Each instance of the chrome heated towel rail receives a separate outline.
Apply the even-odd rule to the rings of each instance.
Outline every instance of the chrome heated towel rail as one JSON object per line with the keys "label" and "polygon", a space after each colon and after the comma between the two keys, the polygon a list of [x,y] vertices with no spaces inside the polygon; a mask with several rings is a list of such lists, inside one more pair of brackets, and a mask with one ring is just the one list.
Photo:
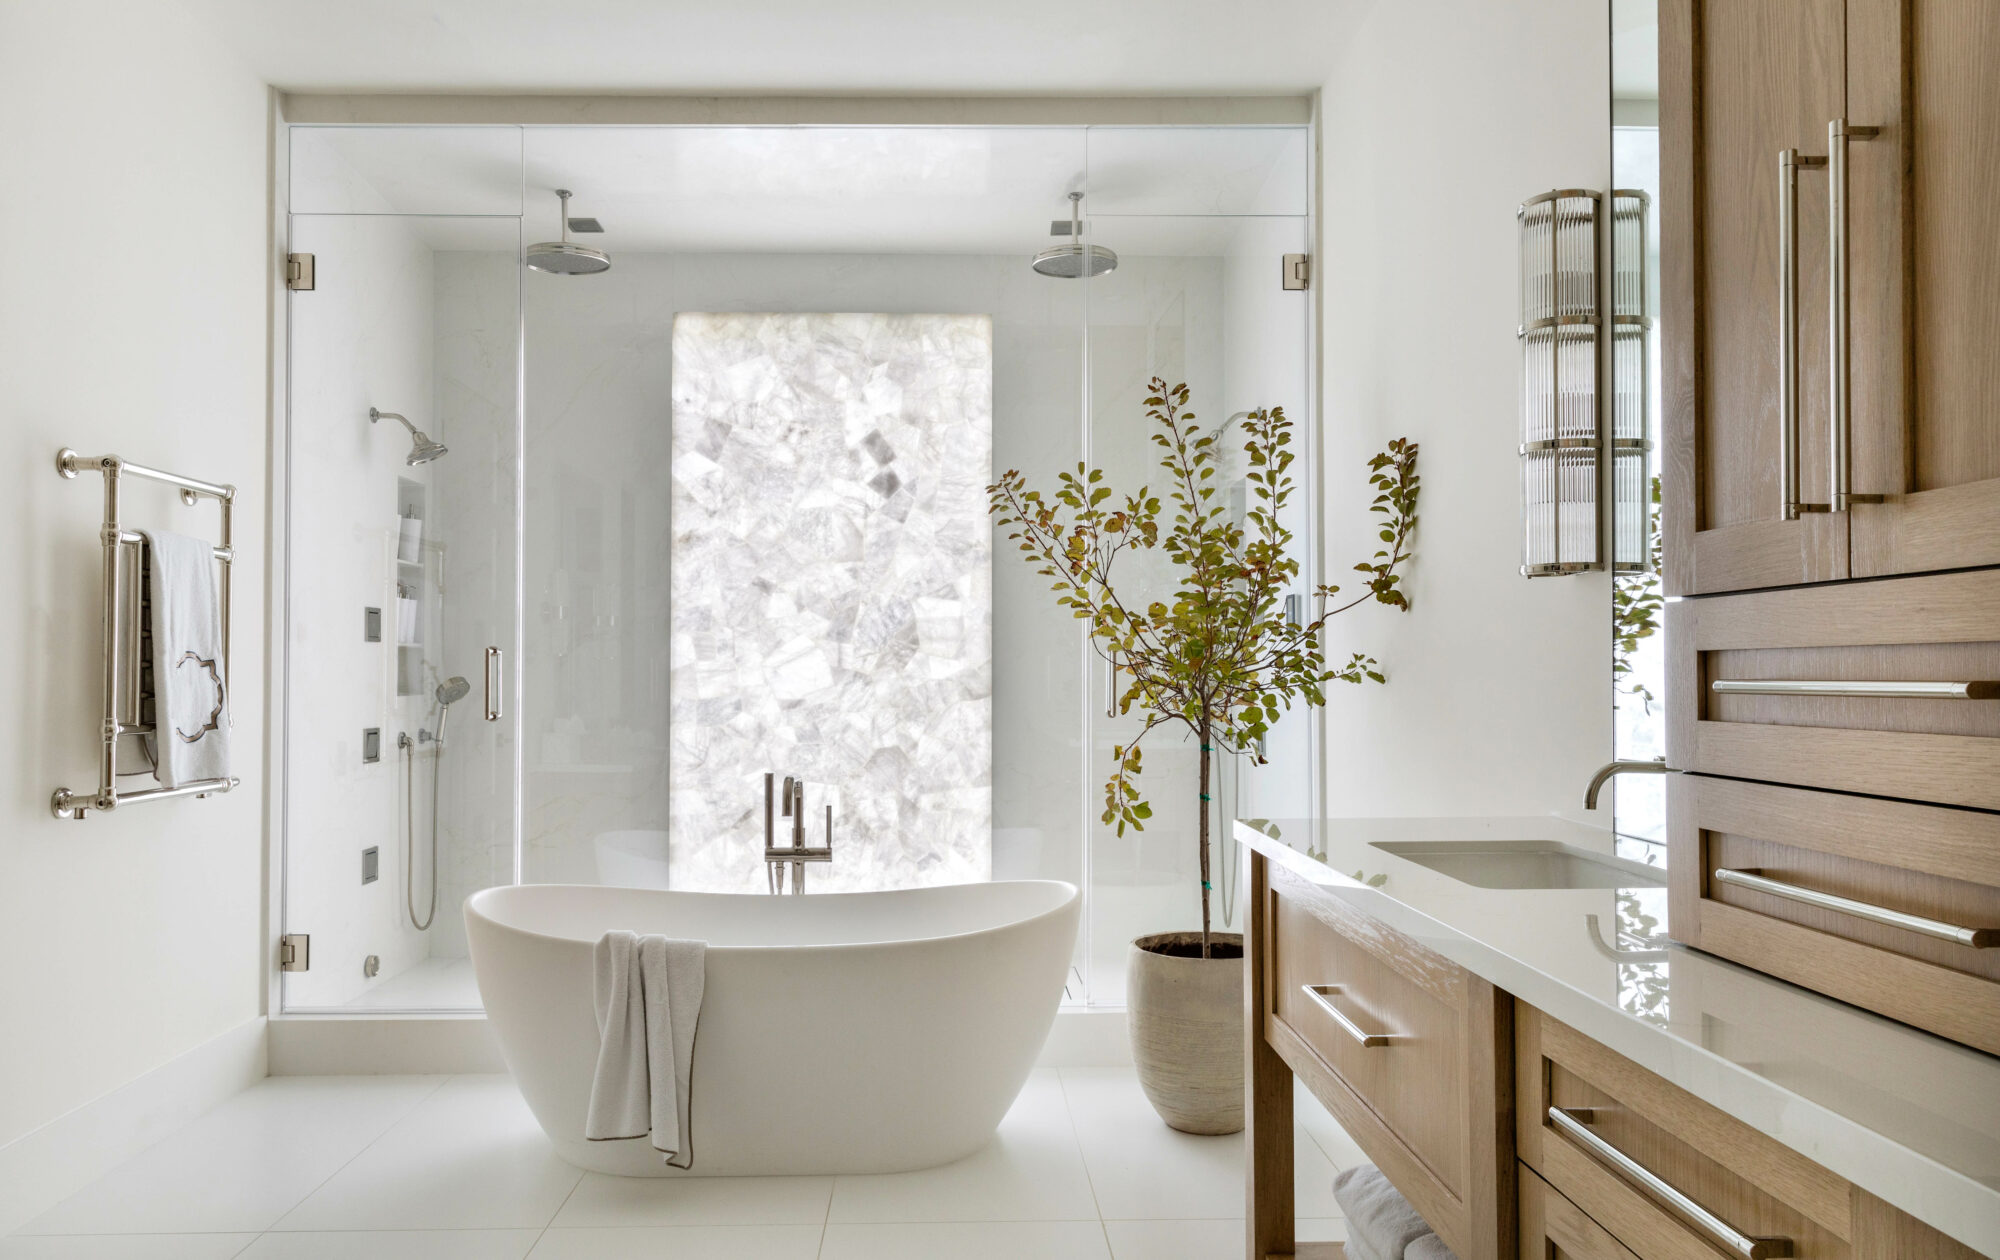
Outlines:
{"label": "chrome heated towel rail", "polygon": [[121,478],[134,477],[178,487],[182,501],[191,507],[204,497],[216,499],[220,508],[220,541],[213,553],[219,564],[218,598],[226,694],[231,666],[230,633],[233,486],[191,478],[124,460],[117,456],[84,457],[65,447],[56,455],[56,471],[68,480],[87,470],[103,474],[104,508],[100,538],[102,546],[102,710],[99,784],[94,795],[57,787],[50,802],[57,819],[83,819],[90,809],[109,811],[130,803],[228,791],[241,781],[234,777],[201,780],[174,787],[118,791],[118,740],[123,735],[147,733],[138,693],[142,610],[137,594],[143,576],[140,564],[127,565],[124,549],[142,544],[144,536],[121,525],[119,495]]}

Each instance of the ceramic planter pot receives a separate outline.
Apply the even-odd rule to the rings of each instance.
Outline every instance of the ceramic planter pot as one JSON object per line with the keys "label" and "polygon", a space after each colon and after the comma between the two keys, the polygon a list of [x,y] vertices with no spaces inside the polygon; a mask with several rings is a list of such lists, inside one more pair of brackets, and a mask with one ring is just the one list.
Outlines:
{"label": "ceramic planter pot", "polygon": [[1128,957],[1127,994],[1129,1030],[1139,1081],[1149,1101],[1169,1126],[1185,1132],[1214,1135],[1236,1133],[1244,1128],[1244,1018],[1242,935],[1211,932],[1211,958],[1200,958],[1200,932],[1176,932],[1135,939]]}

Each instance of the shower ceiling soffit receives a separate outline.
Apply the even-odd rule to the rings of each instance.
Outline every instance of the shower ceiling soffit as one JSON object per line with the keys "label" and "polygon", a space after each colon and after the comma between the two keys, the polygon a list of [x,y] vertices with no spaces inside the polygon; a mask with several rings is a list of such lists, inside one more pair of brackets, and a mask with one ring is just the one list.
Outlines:
{"label": "shower ceiling soffit", "polygon": [[[292,208],[299,213],[396,213],[418,215],[510,215],[522,212],[521,150],[526,147],[527,237],[555,236],[554,187],[582,189],[574,208],[603,219],[609,232],[591,243],[613,251],[972,254],[1033,253],[1049,245],[1048,224],[1067,213],[1067,192],[1088,183],[1087,217],[1101,217],[1105,243],[1134,254],[1209,255],[1228,251],[1230,232],[1215,216],[1303,215],[1307,204],[1307,137],[1304,128],[1091,128],[1026,128],[737,128],[733,127],[387,128],[294,127]],[[433,249],[491,248],[491,235],[467,221],[412,221]]]}

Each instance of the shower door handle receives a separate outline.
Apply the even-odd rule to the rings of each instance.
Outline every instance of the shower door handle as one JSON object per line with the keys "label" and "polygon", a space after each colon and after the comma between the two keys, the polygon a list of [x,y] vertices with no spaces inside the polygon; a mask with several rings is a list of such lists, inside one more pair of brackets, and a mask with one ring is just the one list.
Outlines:
{"label": "shower door handle", "polygon": [[502,650],[497,646],[488,646],[485,651],[484,698],[485,720],[492,722],[500,720],[502,716],[503,672]]}

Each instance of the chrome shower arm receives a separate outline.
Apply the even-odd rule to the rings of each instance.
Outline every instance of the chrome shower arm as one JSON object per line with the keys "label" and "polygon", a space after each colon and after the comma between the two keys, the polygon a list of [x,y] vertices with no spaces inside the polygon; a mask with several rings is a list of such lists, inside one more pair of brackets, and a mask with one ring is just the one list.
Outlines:
{"label": "chrome shower arm", "polygon": [[371,406],[369,410],[369,416],[371,423],[375,423],[384,418],[394,419],[402,423],[414,436],[419,432],[412,422],[406,417],[398,413],[382,411]]}

